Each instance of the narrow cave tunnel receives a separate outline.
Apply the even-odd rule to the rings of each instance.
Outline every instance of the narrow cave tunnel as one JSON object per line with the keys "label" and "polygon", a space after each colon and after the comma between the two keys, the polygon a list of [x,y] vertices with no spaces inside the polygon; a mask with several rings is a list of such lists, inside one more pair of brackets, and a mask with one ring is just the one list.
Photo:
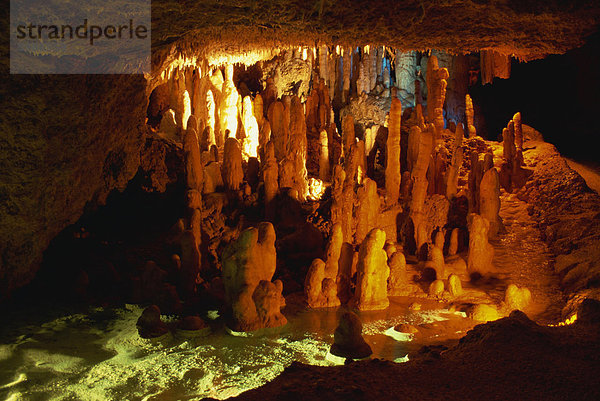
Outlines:
{"label": "narrow cave tunnel", "polygon": [[600,104],[599,7],[595,2],[475,1],[409,1],[401,7],[381,1],[257,2],[240,0],[181,2],[152,1],[151,69],[142,74],[16,74],[8,51],[3,64],[0,174],[0,309],[5,319],[0,327],[0,396],[4,399],[150,400],[243,399],[252,400],[381,399],[600,399],[600,202],[600,161],[591,140],[598,129],[594,111]]}

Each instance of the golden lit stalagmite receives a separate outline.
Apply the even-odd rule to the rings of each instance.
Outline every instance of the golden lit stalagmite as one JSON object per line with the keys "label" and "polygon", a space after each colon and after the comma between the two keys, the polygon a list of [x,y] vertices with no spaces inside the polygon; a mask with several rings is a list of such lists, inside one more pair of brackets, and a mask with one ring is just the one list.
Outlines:
{"label": "golden lit stalagmite", "polygon": [[270,122],[271,130],[271,135],[274,145],[275,155],[278,161],[282,160],[286,157],[287,146],[289,135],[289,121],[285,119],[284,106],[282,102],[276,100],[269,106],[268,113],[268,121]]}
{"label": "golden lit stalagmite", "polygon": [[330,278],[325,276],[325,272],[326,264],[320,259],[315,259],[312,263],[305,278],[304,289],[308,306],[315,309],[320,308],[335,307],[341,304],[339,299],[337,296],[337,288],[335,279]]}
{"label": "golden lit stalagmite", "polygon": [[492,167],[484,173],[479,186],[479,211],[480,215],[489,221],[490,225],[488,236],[491,239],[495,239],[499,233],[503,231],[504,229],[499,213],[500,213],[500,191],[499,176],[495,167]]}
{"label": "golden lit stalagmite", "polygon": [[321,130],[319,138],[319,178],[323,181],[329,180],[329,173],[330,169],[329,158],[328,135],[327,131]]}
{"label": "golden lit stalagmite", "polygon": [[290,132],[287,150],[287,157],[293,161],[294,170],[293,187],[297,192],[300,200],[304,201],[308,194],[307,172],[306,168],[307,148],[307,131],[305,118],[302,103],[298,97],[294,96],[291,100],[290,107]]}
{"label": "golden lit stalagmite", "polygon": [[227,137],[231,137],[236,138],[238,127],[238,107],[239,95],[233,81],[233,64],[228,64],[225,69],[225,79],[223,85],[222,94],[223,92],[220,110],[221,128],[221,134],[224,135],[228,131]]}
{"label": "golden lit stalagmite", "polygon": [[472,138],[476,136],[476,130],[474,124],[474,110],[472,100],[469,94],[465,94],[465,99],[466,106],[465,111],[466,119],[467,137]]}
{"label": "golden lit stalagmite", "polygon": [[446,94],[447,80],[449,76],[448,70],[445,68],[439,68],[437,56],[433,55],[428,59],[426,79],[428,95],[427,104],[427,121],[433,123],[436,129],[436,139],[438,139],[444,127],[443,108]]}
{"label": "golden lit stalagmite", "polygon": [[401,251],[396,251],[389,257],[388,263],[390,270],[390,274],[388,282],[388,295],[393,296],[398,296],[405,295],[407,286],[409,282],[409,278],[406,269],[406,259],[404,255]]}
{"label": "golden lit stalagmite", "polygon": [[428,185],[427,176],[427,171],[433,144],[434,128],[432,124],[429,124],[426,130],[419,135],[419,148],[417,159],[412,171],[413,184],[411,201],[410,206],[410,216],[412,220],[415,232],[415,239],[417,244],[419,244],[419,228],[423,219],[423,208],[427,192]]}
{"label": "golden lit stalagmite", "polygon": [[242,140],[242,154],[244,159],[246,160],[251,157],[258,157],[259,137],[259,128],[258,123],[254,115],[252,99],[247,95],[243,100],[242,121],[244,129],[244,137]]}
{"label": "golden lit stalagmite", "polygon": [[469,215],[469,250],[467,262],[467,271],[471,274],[477,273],[483,275],[490,273],[493,269],[492,262],[494,254],[494,248],[488,241],[488,233],[490,225],[488,221],[478,214],[473,213]]}
{"label": "golden lit stalagmite", "polygon": [[240,145],[237,139],[231,137],[226,139],[225,144],[223,158],[223,163],[221,167],[223,181],[227,189],[238,191],[239,189],[244,177],[242,166],[242,153]]}
{"label": "golden lit stalagmite", "polygon": [[367,236],[360,246],[358,258],[357,271],[357,281],[354,302],[357,309],[362,310],[377,310],[386,309],[389,305],[389,301],[387,293],[387,283],[390,272],[387,262],[387,255],[384,249],[385,241],[386,237],[385,232],[379,229],[374,229],[369,232]]}
{"label": "golden lit stalagmite", "polygon": [[400,162],[401,118],[401,101],[397,98],[392,98],[391,107],[389,114],[388,129],[388,136],[386,146],[386,160],[385,177],[386,195],[387,203],[391,205],[395,204],[398,200],[399,196],[401,175],[400,166]]}
{"label": "golden lit stalagmite", "polygon": [[234,331],[252,331],[260,328],[281,326],[288,322],[279,310],[284,306],[285,301],[281,293],[283,287],[281,281],[271,282],[276,266],[275,232],[271,223],[259,223],[258,228],[248,228],[241,233],[238,239],[225,248],[222,255],[223,277],[226,304],[229,310],[228,325]]}
{"label": "golden lit stalagmite", "polygon": [[358,205],[356,211],[356,224],[355,243],[361,243],[369,232],[376,227],[378,218],[380,213],[380,200],[377,191],[377,183],[367,177],[363,180],[363,184],[358,188],[357,195]]}
{"label": "golden lit stalagmite", "polygon": [[446,178],[446,195],[448,199],[452,199],[457,194],[458,182],[458,174],[463,161],[463,150],[462,146],[463,134],[463,127],[461,123],[459,123],[456,128],[455,137],[451,162],[448,168]]}

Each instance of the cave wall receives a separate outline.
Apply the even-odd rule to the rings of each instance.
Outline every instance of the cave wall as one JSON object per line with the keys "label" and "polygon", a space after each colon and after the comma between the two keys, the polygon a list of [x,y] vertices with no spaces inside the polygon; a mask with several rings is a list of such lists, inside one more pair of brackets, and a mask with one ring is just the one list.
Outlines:
{"label": "cave wall", "polygon": [[147,103],[145,78],[138,75],[63,75],[49,76],[27,75],[10,75],[4,72],[1,76],[0,94],[2,110],[0,118],[0,200],[0,215],[3,219],[0,228],[0,298],[6,297],[13,289],[30,281],[39,267],[43,252],[51,240],[65,227],[79,219],[88,202],[102,204],[112,190],[123,190],[140,165],[140,151],[144,143],[144,125]]}

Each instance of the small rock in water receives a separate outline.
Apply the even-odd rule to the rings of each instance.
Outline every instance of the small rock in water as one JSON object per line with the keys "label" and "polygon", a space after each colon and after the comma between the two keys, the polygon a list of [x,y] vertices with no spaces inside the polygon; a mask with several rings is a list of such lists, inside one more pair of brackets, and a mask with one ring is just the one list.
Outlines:
{"label": "small rock in water", "polygon": [[161,321],[160,316],[160,310],[158,306],[154,305],[149,305],[142,313],[136,324],[140,337],[148,339],[149,338],[154,338],[159,337],[167,333],[168,329],[165,323]]}

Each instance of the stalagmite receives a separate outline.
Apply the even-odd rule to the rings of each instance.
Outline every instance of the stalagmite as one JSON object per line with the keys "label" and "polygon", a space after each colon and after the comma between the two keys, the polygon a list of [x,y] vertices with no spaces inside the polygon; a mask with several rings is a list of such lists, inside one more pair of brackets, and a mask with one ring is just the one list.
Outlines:
{"label": "stalagmite", "polygon": [[236,138],[226,138],[223,157],[223,163],[221,167],[223,181],[227,189],[236,191],[239,190],[244,176],[242,166],[242,154],[240,145]]}
{"label": "stalagmite", "polygon": [[459,230],[458,228],[454,228],[451,232],[448,250],[448,255],[456,255],[456,254],[458,250],[458,240]]}
{"label": "stalagmite", "polygon": [[484,275],[492,271],[492,262],[494,254],[494,249],[492,245],[488,243],[489,222],[484,218],[477,214],[470,214],[469,217],[470,222],[469,227],[469,250],[467,262],[467,271],[471,274],[477,273],[478,274]]}
{"label": "stalagmite", "polygon": [[326,258],[325,277],[331,278],[335,280],[337,278],[339,271],[339,264],[342,250],[343,238],[342,228],[341,224],[337,223],[332,226],[331,232],[331,236],[327,246],[326,253]]}
{"label": "stalagmite", "polygon": [[265,120],[264,115],[264,106],[263,99],[261,95],[262,94],[257,94],[253,100],[252,102],[253,104],[253,115],[255,118],[259,127],[259,131],[261,129],[263,124]]}
{"label": "stalagmite", "polygon": [[369,155],[375,144],[377,134],[379,129],[379,125],[374,125],[369,128],[366,128],[365,133],[365,151],[366,155]]}
{"label": "stalagmite", "polygon": [[335,165],[334,170],[332,184],[332,195],[331,218],[332,224],[342,223],[343,207],[343,194],[344,184],[346,176],[344,169],[341,165]]}
{"label": "stalagmite", "polygon": [[348,242],[352,243],[355,231],[354,208],[356,201],[355,187],[356,183],[352,176],[346,175],[346,180],[344,181],[341,199],[342,199],[341,216],[341,220],[344,242]]}
{"label": "stalagmite", "polygon": [[243,100],[242,122],[245,136],[242,140],[242,155],[245,161],[249,158],[258,156],[259,138],[259,129],[257,121],[254,116],[252,99],[247,95]]}
{"label": "stalagmite", "polygon": [[500,191],[499,176],[496,168],[492,167],[484,173],[479,186],[479,214],[491,224],[488,233],[488,237],[491,239],[495,239],[499,232],[503,231],[503,227],[501,219],[499,215],[500,209]]}
{"label": "stalagmite", "polygon": [[295,96],[291,99],[290,112],[290,131],[287,156],[293,160],[294,166],[294,189],[298,192],[299,200],[304,201],[308,195],[307,172],[306,168],[307,148],[307,136],[306,123],[302,104],[299,97]]}
{"label": "stalagmite", "polygon": [[406,260],[404,254],[399,251],[395,251],[388,260],[388,264],[390,268],[390,274],[388,282],[388,295],[393,296],[399,296],[404,294],[404,288],[408,283],[408,276],[406,270]]}
{"label": "stalagmite", "polygon": [[433,297],[440,297],[443,295],[445,287],[444,284],[443,280],[439,279],[437,279],[431,283],[428,290],[428,294]]}
{"label": "stalagmite", "polygon": [[462,295],[463,292],[461,280],[460,280],[459,276],[453,273],[448,276],[448,290],[451,296],[456,297]]}
{"label": "stalagmite", "polygon": [[248,228],[241,233],[238,239],[225,248],[222,256],[223,282],[225,290],[225,299],[228,310],[228,326],[234,331],[251,331],[266,327],[274,327],[284,325],[287,321],[280,311],[285,302],[281,294],[282,286],[280,281],[271,282],[276,266],[275,233],[273,226],[269,223],[260,223],[258,228]]}
{"label": "stalagmite", "polygon": [[197,278],[201,268],[201,254],[198,246],[199,240],[193,230],[187,228],[184,232],[181,238],[181,259],[180,286],[183,290],[184,295],[187,297],[193,296],[196,284]]}
{"label": "stalagmite", "polygon": [[195,189],[201,192],[203,188],[203,168],[197,135],[194,129],[185,130],[184,139],[184,148],[186,167],[187,186],[191,189]]}
{"label": "stalagmite", "polygon": [[517,153],[521,152],[520,158],[522,163],[523,140],[521,113],[519,112],[514,114],[512,121],[514,122],[514,139]]}
{"label": "stalagmite", "polygon": [[401,175],[400,166],[400,162],[401,118],[401,103],[399,99],[393,97],[391,104],[391,108],[389,113],[388,128],[388,136],[386,146],[386,164],[385,173],[386,199],[388,204],[394,204],[398,201]]}
{"label": "stalagmite", "polygon": [[279,101],[274,101],[270,106],[268,110],[268,117],[271,127],[271,134],[275,149],[275,155],[278,161],[280,161],[284,159],[287,153],[287,146],[289,138],[289,121],[286,121],[284,115],[285,109],[283,103]]}
{"label": "stalagmite", "polygon": [[457,147],[452,156],[451,164],[448,168],[446,178],[446,190],[445,195],[449,200],[456,196],[457,192],[458,184],[458,177],[459,171],[463,161],[463,151],[462,147]]}
{"label": "stalagmite", "polygon": [[233,81],[233,64],[228,64],[225,69],[225,80],[223,86],[223,97],[221,102],[220,111],[221,134],[224,135],[228,129],[229,132],[228,137],[236,138],[238,127],[238,107],[239,95]]}
{"label": "stalagmite", "polygon": [[208,90],[206,96],[206,101],[207,115],[206,126],[210,128],[207,142],[209,148],[212,144],[221,145],[224,143],[217,143],[215,132],[216,128],[216,113],[217,111],[214,98],[213,92],[210,90]]}
{"label": "stalagmite", "polygon": [[[185,90],[183,94],[183,98],[182,102],[183,106],[182,121],[182,126],[183,130],[187,130],[187,126],[188,120],[191,114],[191,101],[190,96],[187,90]],[[197,129],[196,127],[192,127],[192,128]]]}
{"label": "stalagmite", "polygon": [[328,135],[327,131],[323,130],[320,132],[319,143],[319,178],[323,181],[328,181],[329,177],[330,164],[329,163]]}
{"label": "stalagmite", "polygon": [[339,324],[334,333],[334,342],[329,351],[334,355],[351,359],[361,359],[370,356],[372,353],[371,347],[365,342],[362,336],[362,324],[358,316],[352,312],[345,312],[340,319]]}
{"label": "stalagmite", "polygon": [[352,115],[348,113],[344,118],[342,122],[342,153],[346,158],[349,153],[351,148],[355,143],[354,119]]}
{"label": "stalagmite", "polygon": [[407,156],[407,167],[410,172],[412,172],[418,158],[421,130],[418,126],[412,126],[409,131],[408,143]]}
{"label": "stalagmite", "polygon": [[423,217],[423,207],[427,193],[428,183],[426,175],[432,150],[433,142],[433,133],[434,129],[432,124],[429,124],[426,130],[419,135],[419,149],[417,159],[412,171],[413,183],[412,195],[410,207],[410,214],[415,230],[415,239],[418,245],[418,232],[419,226]]}
{"label": "stalagmite", "polygon": [[427,104],[427,121],[433,123],[436,129],[436,139],[439,137],[444,127],[443,110],[446,92],[447,80],[449,76],[447,68],[438,68],[438,58],[433,54],[428,61],[426,79],[428,95]]}
{"label": "stalagmite", "polygon": [[513,120],[510,121],[507,127],[503,129],[502,135],[503,139],[503,155],[504,161],[499,171],[500,184],[507,192],[511,192],[524,186],[528,178],[532,173],[532,171],[523,167],[524,164],[522,151],[523,141],[521,117],[520,113],[516,113]]}
{"label": "stalagmite", "polygon": [[272,141],[269,141],[266,146],[265,151],[265,158],[263,170],[263,175],[265,198],[265,207],[268,212],[272,207],[271,202],[277,194],[279,188],[278,183],[278,167],[274,152],[274,146]]}
{"label": "stalagmite", "polygon": [[178,129],[175,118],[175,114],[173,110],[169,109],[164,113],[160,123],[159,130],[160,133],[164,134],[165,137],[170,139],[177,140],[179,139],[177,133]]}
{"label": "stalagmite", "polygon": [[337,295],[337,289],[335,285],[335,280],[325,277],[325,263],[320,259],[315,259],[312,263],[307,273],[304,285],[304,290],[308,306],[313,309],[320,308],[335,307],[340,305],[340,301]]}
{"label": "stalagmite", "polygon": [[389,305],[389,301],[387,295],[387,282],[390,272],[387,262],[387,256],[384,249],[385,241],[386,237],[385,232],[379,229],[374,229],[369,232],[367,236],[360,246],[358,258],[357,273],[357,281],[354,302],[358,310],[377,310],[386,309]]}
{"label": "stalagmite", "polygon": [[522,311],[528,307],[532,300],[532,296],[530,290],[524,287],[520,288],[514,284],[510,284],[507,288],[505,294],[505,298],[504,300],[509,310],[520,310]]}
{"label": "stalagmite", "polygon": [[361,243],[369,232],[376,227],[379,214],[380,214],[380,200],[377,191],[377,186],[376,182],[366,177],[363,181],[363,185],[359,188],[357,193],[358,205],[356,212],[356,224],[355,243]]}
{"label": "stalagmite", "polygon": [[466,106],[465,111],[466,119],[467,135],[470,139],[476,136],[476,130],[474,124],[474,110],[472,100],[469,94],[466,94],[465,99]]}

